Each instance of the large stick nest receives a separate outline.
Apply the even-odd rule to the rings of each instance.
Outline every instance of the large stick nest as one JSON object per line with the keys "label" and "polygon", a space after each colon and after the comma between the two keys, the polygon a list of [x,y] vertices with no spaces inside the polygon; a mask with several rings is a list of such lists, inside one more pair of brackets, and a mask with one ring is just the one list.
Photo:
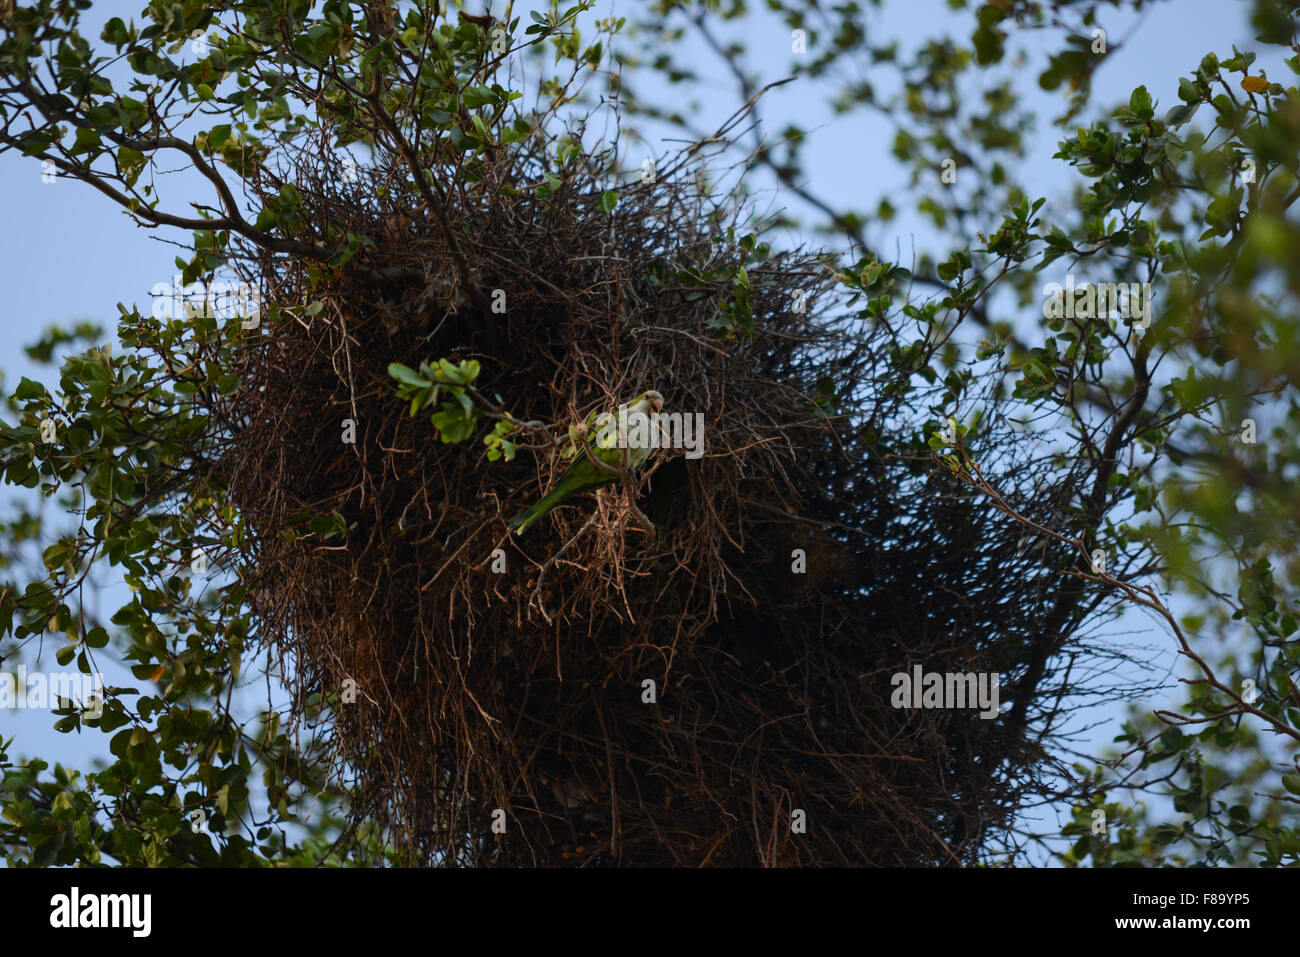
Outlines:
{"label": "large stick nest", "polygon": [[[448,864],[950,864],[976,860],[990,832],[1003,826],[1033,774],[1021,735],[967,711],[893,709],[889,676],[919,662],[929,670],[1000,671],[1008,682],[1056,609],[1057,575],[1043,571],[1043,551],[1020,556],[1008,525],[927,465],[919,424],[931,415],[886,377],[882,356],[898,345],[887,322],[864,328],[836,295],[833,275],[815,256],[787,251],[749,268],[755,335],[718,337],[712,324],[732,288],[663,282],[668,270],[740,262],[734,242],[715,243],[733,220],[674,170],[623,186],[612,214],[598,208],[603,184],[575,164],[545,199],[533,187],[549,168],[539,149],[524,146],[445,188],[446,232],[396,166],[365,172],[352,184],[322,158],[301,158],[290,177],[303,197],[301,240],[324,240],[350,231],[374,240],[340,273],[248,249],[245,263],[281,310],[240,353],[237,392],[213,400],[223,448],[216,469],[242,513],[242,567],[257,640],[291,660],[296,706],[329,695],[337,766],[351,787],[353,820],[376,823],[406,862]],[[657,452],[632,489],[647,529],[620,483],[570,501],[520,540],[503,523],[550,488],[567,464],[559,449],[567,426],[652,387],[664,395],[667,410],[704,414],[706,453],[693,461],[676,449]],[[411,418],[386,367],[445,356],[481,362],[480,390],[520,418],[540,421],[513,461],[487,462],[481,442],[440,443],[425,413]],[[984,439],[985,462],[1006,451],[1004,476],[1027,462],[1026,442],[991,429]],[[1054,517],[1071,491],[1068,480],[1050,493],[1017,499],[1031,516]],[[343,517],[346,536],[305,535],[303,515]],[[483,312],[467,283],[505,292],[505,313]],[[829,380],[837,411],[828,418],[815,403]],[[794,811],[803,810],[807,830],[791,829]]]}

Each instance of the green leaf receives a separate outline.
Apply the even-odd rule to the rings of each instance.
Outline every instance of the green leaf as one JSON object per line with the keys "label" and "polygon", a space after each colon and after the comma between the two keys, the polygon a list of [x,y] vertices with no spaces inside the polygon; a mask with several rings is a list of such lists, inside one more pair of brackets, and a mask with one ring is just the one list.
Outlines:
{"label": "green leaf", "polygon": [[400,363],[389,363],[387,370],[390,376],[405,384],[419,388],[432,386],[433,382],[420,375],[414,370]]}
{"label": "green leaf", "polygon": [[70,155],[76,155],[97,150],[102,144],[101,137],[97,131],[85,127],[77,129],[73,146],[69,150]]}
{"label": "green leaf", "polygon": [[38,131],[27,134],[21,138],[23,156],[31,156],[46,151],[53,140],[53,134]]}
{"label": "green leaf", "polygon": [[495,102],[497,98],[491,89],[483,86],[470,86],[461,95],[462,102],[471,109],[480,107],[489,103]]}

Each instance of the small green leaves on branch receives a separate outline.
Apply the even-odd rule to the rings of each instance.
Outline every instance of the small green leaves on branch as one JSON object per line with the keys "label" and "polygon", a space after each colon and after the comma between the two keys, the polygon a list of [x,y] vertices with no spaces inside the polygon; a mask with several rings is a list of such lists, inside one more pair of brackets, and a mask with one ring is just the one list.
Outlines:
{"label": "small green leaves on branch", "polygon": [[436,363],[422,362],[418,372],[400,363],[390,363],[388,373],[398,381],[398,397],[410,401],[410,413],[413,417],[425,406],[436,407],[431,416],[431,421],[444,443],[460,442],[470,436],[477,421],[479,412],[466,388],[476,380],[480,370],[480,363],[471,359],[455,364],[440,358]]}
{"label": "small green leaves on branch", "polygon": [[481,394],[474,385],[482,368],[476,360],[465,360],[455,363],[443,358],[433,362],[421,362],[418,372],[400,363],[389,363],[388,374],[397,380],[397,397],[410,402],[410,414],[414,417],[423,407],[433,408],[430,421],[444,443],[460,442],[470,437],[481,416],[497,420],[492,430],[484,438],[488,460],[493,461],[503,458],[509,462],[516,456],[517,444],[513,437],[524,429],[545,429],[541,422],[523,422]]}

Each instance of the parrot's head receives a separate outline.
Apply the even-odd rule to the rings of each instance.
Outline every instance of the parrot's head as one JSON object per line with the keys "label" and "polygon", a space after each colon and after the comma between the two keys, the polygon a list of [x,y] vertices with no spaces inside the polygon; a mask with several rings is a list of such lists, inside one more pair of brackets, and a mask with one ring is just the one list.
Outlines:
{"label": "parrot's head", "polygon": [[647,411],[657,412],[661,411],[664,405],[664,400],[661,394],[654,390],[650,390],[641,394],[633,403],[640,411]]}

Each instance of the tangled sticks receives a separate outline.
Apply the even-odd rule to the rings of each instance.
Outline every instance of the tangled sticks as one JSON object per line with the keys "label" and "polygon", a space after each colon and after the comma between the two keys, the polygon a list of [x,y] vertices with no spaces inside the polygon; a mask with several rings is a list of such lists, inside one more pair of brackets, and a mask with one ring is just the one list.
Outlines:
{"label": "tangled sticks", "polygon": [[[1019,739],[970,713],[897,711],[890,703],[890,675],[917,661],[1014,674],[1019,650],[1049,613],[1050,585],[1016,557],[1008,528],[918,461],[916,392],[888,388],[889,324],[864,325],[845,305],[833,275],[815,255],[763,252],[728,230],[737,224],[673,171],[620,188],[612,211],[596,176],[574,166],[545,192],[546,156],[526,147],[502,156],[440,198],[448,232],[392,167],[348,184],[320,158],[300,157],[292,174],[305,236],[363,235],[352,269],[330,271],[248,248],[242,266],[278,303],[278,316],[237,354],[238,391],[198,396],[212,416],[213,477],[227,486],[245,529],[238,549],[256,643],[290,659],[298,714],[319,694],[327,700],[336,766],[350,788],[352,821],[372,824],[403,863],[483,865],[655,865],[952,864],[976,859],[988,830],[1002,826],[1032,773]],[[617,483],[554,511],[524,541],[508,534],[504,521],[543,493],[563,470],[566,427],[652,386],[671,410],[704,415],[707,450],[695,461],[672,449],[656,453],[635,483]],[[441,443],[426,414],[410,417],[386,368],[441,357],[479,362],[483,400],[527,422],[514,460],[488,461],[479,440]],[[991,431],[987,455],[1003,443],[1011,475],[1025,454]]]}

